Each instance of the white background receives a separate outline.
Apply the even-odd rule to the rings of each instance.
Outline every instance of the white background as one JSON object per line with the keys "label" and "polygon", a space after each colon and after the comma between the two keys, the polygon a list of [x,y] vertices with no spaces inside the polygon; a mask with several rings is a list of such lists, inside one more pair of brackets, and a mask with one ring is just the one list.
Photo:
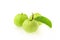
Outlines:
{"label": "white background", "polygon": [[[60,40],[60,1],[58,0],[0,0],[0,40]],[[19,30],[19,27],[18,29],[16,25],[15,27],[13,20],[16,14],[20,13],[23,12],[27,14],[29,17],[32,13],[33,12],[38,12],[42,15],[48,17],[52,22],[52,29],[50,29],[47,25],[43,24],[38,28],[37,32],[33,33],[30,34],[25,32],[21,27]]]}

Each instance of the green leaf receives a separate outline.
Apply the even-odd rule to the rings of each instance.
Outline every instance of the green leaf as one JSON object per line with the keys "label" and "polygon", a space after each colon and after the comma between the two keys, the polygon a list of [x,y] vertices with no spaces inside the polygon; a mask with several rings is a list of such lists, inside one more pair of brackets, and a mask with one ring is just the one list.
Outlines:
{"label": "green leaf", "polygon": [[39,21],[47,25],[51,28],[52,28],[52,24],[50,20],[47,18],[43,16],[40,16],[34,19],[37,21]]}

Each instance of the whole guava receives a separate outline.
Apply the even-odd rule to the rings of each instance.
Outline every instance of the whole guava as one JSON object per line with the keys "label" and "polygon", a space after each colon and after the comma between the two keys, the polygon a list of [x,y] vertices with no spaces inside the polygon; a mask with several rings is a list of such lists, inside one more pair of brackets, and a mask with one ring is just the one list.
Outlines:
{"label": "whole guava", "polygon": [[36,21],[34,20],[30,20],[28,19],[24,21],[23,25],[23,29],[27,32],[29,33],[36,32],[37,28],[38,30],[38,25]]}
{"label": "whole guava", "polygon": [[20,13],[22,14],[17,14],[14,19],[14,24],[17,26],[22,26],[23,22],[27,19],[28,19],[28,16],[26,14]]}

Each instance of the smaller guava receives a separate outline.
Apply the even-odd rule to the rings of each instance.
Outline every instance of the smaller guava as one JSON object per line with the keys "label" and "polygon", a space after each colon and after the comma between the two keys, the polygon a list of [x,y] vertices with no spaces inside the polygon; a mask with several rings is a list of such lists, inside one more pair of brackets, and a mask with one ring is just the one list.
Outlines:
{"label": "smaller guava", "polygon": [[20,13],[22,14],[17,14],[14,19],[14,24],[17,26],[22,26],[23,22],[27,19],[28,19],[28,16],[26,14]]}

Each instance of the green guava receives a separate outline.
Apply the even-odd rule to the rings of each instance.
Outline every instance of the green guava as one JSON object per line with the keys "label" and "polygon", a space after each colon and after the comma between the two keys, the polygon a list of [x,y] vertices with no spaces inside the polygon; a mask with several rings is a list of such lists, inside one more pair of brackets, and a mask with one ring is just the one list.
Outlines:
{"label": "green guava", "polygon": [[17,14],[14,19],[14,24],[17,26],[22,26],[23,22],[27,19],[28,19],[28,16],[26,14],[20,13],[22,14]]}
{"label": "green guava", "polygon": [[36,32],[37,28],[38,30],[38,25],[36,21],[34,20],[30,20],[28,19],[24,21],[23,25],[23,29],[27,32],[29,33]]}

